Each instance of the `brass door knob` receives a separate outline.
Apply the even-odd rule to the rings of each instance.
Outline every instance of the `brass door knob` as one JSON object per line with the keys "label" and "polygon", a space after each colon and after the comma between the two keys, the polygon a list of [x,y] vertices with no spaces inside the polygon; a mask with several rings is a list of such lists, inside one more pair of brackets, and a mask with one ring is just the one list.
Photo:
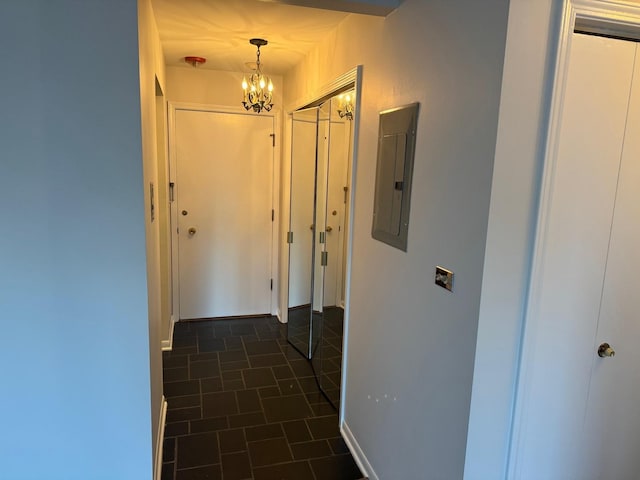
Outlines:
{"label": "brass door knob", "polygon": [[194,227],[190,227],[188,230],[189,235],[192,236],[196,234],[196,228]]}
{"label": "brass door knob", "polygon": [[599,357],[611,357],[615,356],[615,352],[608,343],[602,343],[599,347],[597,352]]}
{"label": "brass door knob", "polygon": [[333,230],[331,226],[327,226],[326,228],[326,232],[332,232],[332,230]]}

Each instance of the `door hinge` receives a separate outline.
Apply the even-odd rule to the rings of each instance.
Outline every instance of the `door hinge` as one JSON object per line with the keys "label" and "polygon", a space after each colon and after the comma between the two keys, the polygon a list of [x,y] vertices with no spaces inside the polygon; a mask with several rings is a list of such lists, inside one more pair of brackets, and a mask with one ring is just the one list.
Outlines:
{"label": "door hinge", "polygon": [[272,292],[273,288],[273,279],[270,279],[270,289]]}
{"label": "door hinge", "polygon": [[271,221],[273,222],[275,218],[275,211],[276,210],[272,209],[271,214]]}
{"label": "door hinge", "polygon": [[324,232],[319,232],[319,242],[320,244],[324,244],[325,242],[325,232],[323,231]]}
{"label": "door hinge", "polygon": [[293,242],[293,233],[294,232],[291,231],[287,232],[287,242],[288,244],[292,244]]}
{"label": "door hinge", "polygon": [[328,264],[328,253],[327,251],[323,251],[322,253],[321,251],[321,266],[327,266]]}
{"label": "door hinge", "polygon": [[276,140],[276,136],[275,133],[271,133],[270,135],[272,138],[272,146],[275,147],[276,143],[275,144]]}
{"label": "door hinge", "polygon": [[347,202],[348,186],[344,186],[343,188],[344,194],[344,204],[348,203]]}
{"label": "door hinge", "polygon": [[169,185],[169,201],[172,202],[174,201],[174,190],[175,184],[174,182],[170,182]]}

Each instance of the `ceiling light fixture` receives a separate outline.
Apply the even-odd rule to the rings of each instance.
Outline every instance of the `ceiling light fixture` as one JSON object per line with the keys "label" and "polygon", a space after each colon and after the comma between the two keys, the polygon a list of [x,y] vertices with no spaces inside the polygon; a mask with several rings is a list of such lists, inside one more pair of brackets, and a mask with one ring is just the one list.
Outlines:
{"label": "ceiling light fixture", "polygon": [[246,110],[252,110],[258,114],[263,110],[270,111],[273,106],[272,100],[273,98],[273,84],[270,78],[263,74],[260,67],[260,47],[268,44],[267,40],[255,38],[248,42],[257,47],[257,52],[256,67],[253,73],[249,75],[248,82],[246,75],[243,79],[242,86],[244,93],[242,104]]}
{"label": "ceiling light fixture", "polygon": [[353,120],[354,110],[354,106],[352,102],[352,98],[350,94],[341,94],[338,98],[338,109],[337,111],[341,119],[342,118],[346,118],[349,120]]}

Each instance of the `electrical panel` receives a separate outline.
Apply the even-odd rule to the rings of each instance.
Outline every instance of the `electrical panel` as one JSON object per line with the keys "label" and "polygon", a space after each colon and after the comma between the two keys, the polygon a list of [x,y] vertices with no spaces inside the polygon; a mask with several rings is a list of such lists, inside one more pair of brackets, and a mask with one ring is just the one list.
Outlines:
{"label": "electrical panel", "polygon": [[416,133],[418,111],[419,103],[409,105],[380,112],[377,163],[372,232],[372,237],[406,252],[408,235],[411,183],[415,151]]}

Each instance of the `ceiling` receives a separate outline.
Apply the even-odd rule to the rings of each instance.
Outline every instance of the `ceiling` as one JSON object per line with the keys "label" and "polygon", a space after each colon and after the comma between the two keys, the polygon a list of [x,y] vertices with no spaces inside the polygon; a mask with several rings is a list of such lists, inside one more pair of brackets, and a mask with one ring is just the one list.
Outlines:
{"label": "ceiling", "polygon": [[165,56],[166,64],[170,66],[188,66],[184,61],[185,56],[203,56],[208,60],[201,68],[228,71],[247,71],[246,62],[256,62],[256,49],[248,40],[255,37],[267,39],[269,44],[261,49],[261,62],[267,74],[282,75],[295,65],[350,13],[256,0],[152,0],[153,7]]}

